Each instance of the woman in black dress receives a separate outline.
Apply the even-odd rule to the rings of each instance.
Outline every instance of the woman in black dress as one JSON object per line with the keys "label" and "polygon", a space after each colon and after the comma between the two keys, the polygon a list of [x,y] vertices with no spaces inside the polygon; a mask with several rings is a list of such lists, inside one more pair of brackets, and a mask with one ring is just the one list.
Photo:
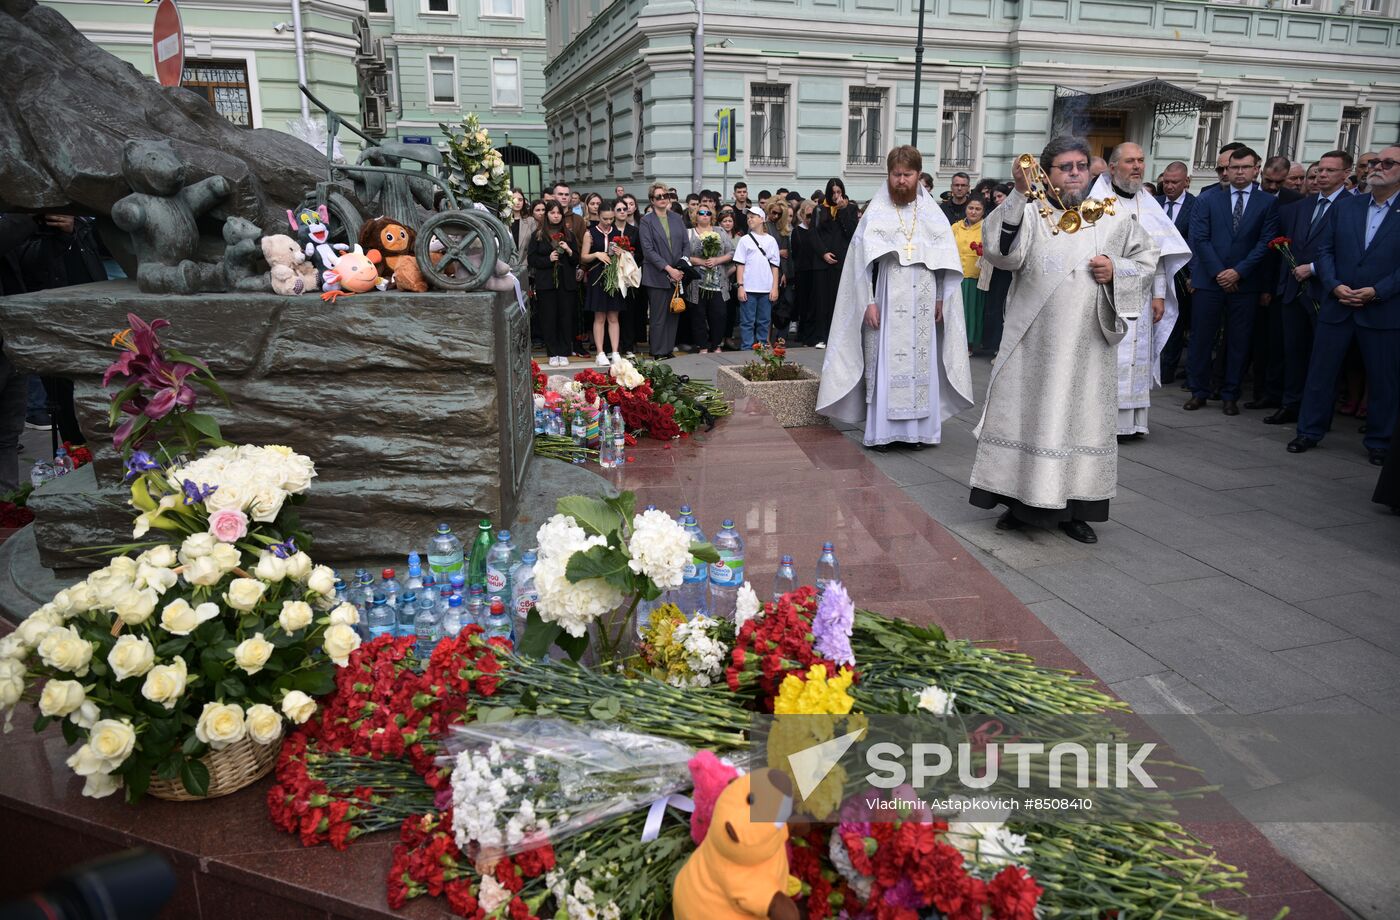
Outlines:
{"label": "woman in black dress", "polygon": [[813,321],[813,301],[819,257],[816,251],[812,224],[817,203],[808,199],[801,202],[797,210],[797,219],[791,235],[791,259],[795,276],[792,280],[794,287],[794,315],[798,323],[799,333],[804,340],[809,336]]}
{"label": "woman in black dress", "polygon": [[528,256],[541,322],[542,335],[551,366],[568,366],[571,349],[570,338],[573,327],[573,309],[577,288],[575,273],[578,258],[579,244],[563,221],[563,206],[552,200],[545,204],[545,220],[531,239]]}
{"label": "woman in black dress", "polygon": [[[632,251],[634,260],[639,256],[639,232],[626,224],[626,203],[618,199],[610,204],[605,203],[600,206],[598,219],[589,225],[582,253],[582,263],[586,270],[585,310],[593,314],[593,333],[597,366],[606,367],[619,358],[620,317],[627,307],[626,298],[620,293],[607,293],[603,277],[608,267],[624,245],[620,240],[626,239],[626,247]],[[605,326],[613,347],[611,360],[606,350],[604,336]]]}
{"label": "woman in black dress", "polygon": [[814,225],[815,247],[818,255],[814,302],[814,320],[806,343],[824,349],[832,319],[843,265],[847,250],[859,222],[858,207],[847,198],[843,182],[836,177],[828,181],[824,197],[816,209]]}

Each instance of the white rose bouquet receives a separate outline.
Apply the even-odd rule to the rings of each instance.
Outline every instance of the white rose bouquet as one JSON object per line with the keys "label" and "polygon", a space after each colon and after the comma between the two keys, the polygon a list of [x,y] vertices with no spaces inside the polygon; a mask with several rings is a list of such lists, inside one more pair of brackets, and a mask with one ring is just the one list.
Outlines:
{"label": "white rose bouquet", "polygon": [[499,152],[493,146],[488,132],[480,126],[479,117],[474,113],[468,113],[457,127],[441,123],[440,128],[447,138],[447,157],[451,172],[449,179],[454,194],[469,202],[481,204],[492,214],[507,222],[512,218],[512,204],[510,175]]}

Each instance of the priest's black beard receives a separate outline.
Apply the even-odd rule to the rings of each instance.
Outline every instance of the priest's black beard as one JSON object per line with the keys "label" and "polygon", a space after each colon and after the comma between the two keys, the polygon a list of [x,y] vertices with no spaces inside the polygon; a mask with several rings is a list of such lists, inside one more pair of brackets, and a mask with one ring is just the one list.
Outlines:
{"label": "priest's black beard", "polygon": [[892,202],[897,206],[901,206],[906,205],[914,201],[918,193],[918,187],[917,185],[907,193],[898,191],[887,183],[887,190]]}

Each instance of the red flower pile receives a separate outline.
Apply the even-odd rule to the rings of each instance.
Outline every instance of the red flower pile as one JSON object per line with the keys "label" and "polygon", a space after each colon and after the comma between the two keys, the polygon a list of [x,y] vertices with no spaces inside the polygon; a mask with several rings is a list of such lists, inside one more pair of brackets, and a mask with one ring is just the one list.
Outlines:
{"label": "red flower pile", "polygon": [[821,920],[839,915],[846,906],[856,904],[858,899],[847,883],[831,866],[827,857],[828,835],[825,829],[810,829],[804,833],[790,837],[788,845],[789,873],[802,882],[802,891],[799,897],[805,906],[805,916],[812,920]]}
{"label": "red flower pile", "polygon": [[93,459],[91,452],[85,445],[74,445],[68,441],[64,441],[63,446],[73,463],[75,469],[91,463]]}
{"label": "red flower pile", "polygon": [[544,374],[537,362],[531,359],[531,368],[533,383],[533,391],[538,394],[542,394],[546,391],[547,385],[547,375]]}
{"label": "red flower pile", "polygon": [[645,382],[630,390],[615,382],[609,375],[590,368],[575,374],[574,380],[585,387],[585,396],[590,402],[599,395],[608,406],[620,406],[628,431],[644,431],[657,440],[667,441],[681,436],[682,432],[674,417],[675,409],[672,405],[653,402],[654,392],[649,382]]}
{"label": "red flower pile", "polygon": [[25,526],[34,520],[34,513],[28,508],[8,501],[0,502],[0,529],[17,528]]}
{"label": "red flower pile", "polygon": [[838,672],[839,666],[816,652],[813,646],[815,640],[812,624],[817,608],[817,596],[815,587],[804,586],[765,604],[765,615],[747,622],[739,629],[726,673],[727,684],[733,692],[739,692],[741,687],[756,682],[760,691],[763,711],[771,712],[783,678],[790,673],[804,675],[813,664],[824,663],[830,675]]}

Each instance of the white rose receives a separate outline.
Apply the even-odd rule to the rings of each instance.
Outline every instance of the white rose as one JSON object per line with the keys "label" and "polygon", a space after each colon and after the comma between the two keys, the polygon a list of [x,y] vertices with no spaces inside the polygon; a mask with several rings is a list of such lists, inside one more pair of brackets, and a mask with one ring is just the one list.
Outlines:
{"label": "white rose", "polygon": [[44,716],[59,718],[65,717],[78,709],[86,701],[86,694],[82,684],[74,680],[49,680],[45,686],[39,702],[39,709]]}
{"label": "white rose", "polygon": [[136,740],[136,734],[128,720],[103,719],[95,724],[90,733],[88,743],[95,755],[102,760],[105,766],[98,772],[109,773],[115,771],[132,753]]}
{"label": "white rose", "polygon": [[260,556],[253,574],[264,581],[271,583],[283,581],[287,574],[286,561],[265,550]]}
{"label": "white rose", "polygon": [[161,619],[161,627],[167,632],[176,636],[186,636],[203,623],[219,615],[219,607],[211,602],[203,603],[193,609],[184,598],[178,598],[163,608]]}
{"label": "white rose", "polygon": [[281,611],[279,615],[279,624],[285,632],[292,633],[302,629],[311,623],[313,615],[310,605],[301,601],[288,600],[283,602]]}
{"label": "white rose", "polygon": [[123,787],[124,781],[122,777],[101,773],[95,773],[86,777],[84,786],[81,794],[86,797],[101,798],[111,795]]}
{"label": "white rose", "polygon": [[82,677],[88,673],[89,663],[93,654],[93,647],[74,627],[50,628],[39,644],[38,651],[42,661],[48,666]]}
{"label": "white rose", "polygon": [[183,542],[178,556],[180,563],[187,565],[195,559],[209,555],[218,541],[213,535],[206,532],[202,532],[188,536]]}
{"label": "white rose", "polygon": [[76,774],[80,776],[89,776],[107,772],[104,759],[100,757],[90,743],[84,743],[66,761],[66,765]]}
{"label": "white rose", "polygon": [[333,625],[342,624],[352,626],[358,624],[360,620],[358,609],[353,604],[346,602],[338,605],[330,612],[329,623]]}
{"label": "white rose", "polygon": [[935,684],[926,687],[918,693],[916,707],[941,717],[953,715],[955,711],[955,705],[956,693],[950,693]]}
{"label": "white rose", "polygon": [[276,486],[266,485],[253,492],[248,507],[249,515],[253,521],[269,523],[276,519],[286,498],[286,493]]}
{"label": "white rose", "polygon": [[234,650],[234,658],[237,665],[250,675],[258,673],[267,662],[274,650],[274,646],[264,638],[262,633],[258,632],[254,636],[244,640]]}
{"label": "white rose", "polygon": [[118,681],[134,676],[143,676],[154,666],[154,648],[148,638],[125,634],[119,637],[107,657],[107,661]]}
{"label": "white rose", "polygon": [[33,613],[22,622],[16,629],[15,634],[24,645],[31,648],[39,645],[44,637],[50,630],[63,624],[63,620],[60,615],[50,609],[46,606]]}
{"label": "white rose", "polygon": [[216,543],[215,548],[211,551],[210,556],[218,565],[223,573],[227,573],[241,564],[241,553],[234,545],[222,543]]}
{"label": "white rose", "polygon": [[69,588],[70,604],[74,615],[93,609],[97,604],[97,597],[87,582],[81,582]]}
{"label": "white rose", "polygon": [[247,710],[246,719],[247,732],[253,742],[262,745],[269,744],[278,739],[282,733],[282,718],[274,709],[266,704],[256,704]]}
{"label": "white rose", "polygon": [[18,635],[12,633],[0,639],[0,659],[15,658],[21,658],[25,656],[29,649],[20,639]]}
{"label": "white rose", "polygon": [[172,664],[155,666],[147,674],[142,689],[142,695],[150,701],[162,704],[168,710],[173,709],[186,688],[188,677],[187,664],[182,657],[176,655]]}
{"label": "white rose", "polygon": [[762,610],[762,606],[749,582],[745,581],[737,593],[735,623],[736,629],[741,627],[749,620],[759,615]]}
{"label": "white rose", "polygon": [[359,635],[354,631],[353,627],[347,624],[335,624],[328,627],[324,637],[324,646],[326,654],[332,659],[337,666],[343,667],[347,665],[349,655],[357,649],[361,643]]}
{"label": "white rose", "polygon": [[162,594],[178,581],[178,575],[170,568],[155,566],[148,563],[141,563],[138,567],[136,579],[134,584],[137,588],[154,590],[158,594]]}
{"label": "white rose", "polygon": [[285,560],[287,577],[301,583],[306,582],[313,569],[312,559],[305,552],[297,552]]}
{"label": "white rose", "polygon": [[106,598],[114,595],[134,581],[136,570],[136,561],[128,557],[118,557],[107,566],[89,576],[86,582],[93,591],[96,598]]}
{"label": "white rose", "polygon": [[9,709],[15,706],[25,691],[24,678],[26,671],[23,663],[17,658],[0,659],[0,709]]}
{"label": "white rose", "polygon": [[224,595],[225,600],[234,610],[249,611],[254,609],[261,599],[266,589],[266,585],[257,579],[249,578],[235,578],[230,584]]}
{"label": "white rose", "polygon": [[489,181],[489,176],[485,173],[478,173],[472,176],[472,183],[479,187],[483,187],[487,185]]}
{"label": "white rose", "polygon": [[164,544],[143,552],[138,558],[138,563],[142,562],[154,566],[168,568],[173,568],[178,562],[175,550],[169,545]]}
{"label": "white rose", "polygon": [[209,744],[214,750],[220,750],[240,740],[245,736],[246,728],[243,710],[237,704],[223,704],[211,702],[204,705],[195,729],[196,735],[200,741]]}
{"label": "white rose", "polygon": [[199,586],[214,586],[223,578],[224,571],[213,557],[206,555],[194,559],[186,563],[183,574],[189,584]]}
{"label": "white rose", "polygon": [[50,603],[56,612],[65,620],[70,617],[76,612],[73,608],[72,603],[72,594],[71,589],[65,589],[58,592]]}
{"label": "white rose", "polygon": [[316,476],[314,465],[310,459],[304,456],[296,454],[292,454],[283,459],[280,467],[281,479],[279,484],[281,489],[290,494],[300,494],[308,489],[312,478]]}
{"label": "white rose", "polygon": [[145,622],[155,609],[159,596],[156,591],[149,589],[139,590],[132,586],[116,599],[113,609],[118,618],[128,626],[137,626]]}
{"label": "white rose", "polygon": [[217,490],[204,502],[206,510],[210,514],[226,509],[239,510],[244,510],[250,496],[245,486],[237,482],[226,480],[218,484]]}
{"label": "white rose", "polygon": [[307,589],[318,594],[328,596],[334,593],[335,572],[329,567],[324,565],[317,565],[311,571],[307,581]]}
{"label": "white rose", "polygon": [[303,724],[310,719],[317,709],[317,703],[307,694],[301,691],[288,691],[282,702],[282,711],[290,721],[296,724]]}
{"label": "white rose", "polygon": [[69,721],[84,729],[91,729],[96,723],[100,716],[100,711],[96,703],[91,700],[85,700],[77,710],[69,715]]}

